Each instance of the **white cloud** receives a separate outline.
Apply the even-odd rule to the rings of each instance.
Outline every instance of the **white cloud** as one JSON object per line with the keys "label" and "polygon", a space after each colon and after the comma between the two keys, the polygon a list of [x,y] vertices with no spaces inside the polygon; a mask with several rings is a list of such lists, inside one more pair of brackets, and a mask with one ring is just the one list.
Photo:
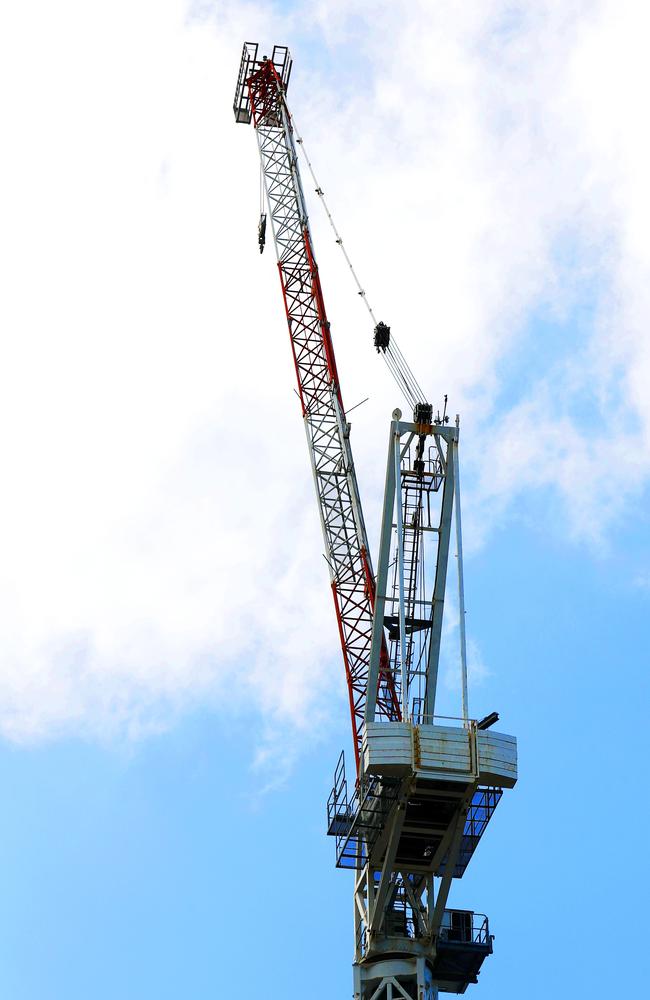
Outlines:
{"label": "white cloud", "polygon": [[[274,266],[256,253],[257,169],[252,131],[233,124],[230,103],[242,40],[289,41],[296,51],[291,103],[369,296],[398,337],[422,383],[462,412],[467,470],[466,517],[474,543],[523,491],[545,488],[561,498],[573,533],[597,539],[628,496],[647,484],[650,417],[647,271],[648,153],[644,104],[650,73],[642,48],[649,16],[636,3],[394,3],[383,13],[367,2],[303,4],[287,14],[264,4],[121,0],[105,7],[63,0],[6,9],[0,16],[0,91],[3,95],[1,182],[4,356],[0,377],[1,520],[0,728],[9,738],[28,741],[70,731],[110,736],[158,729],[198,701],[263,712],[270,725],[304,725],[307,711],[326,719],[326,702],[346,711],[324,565]],[[373,395],[353,416],[356,453],[371,531],[377,526],[387,418],[398,399],[369,348],[369,328],[315,207],[314,228],[348,405]],[[596,311],[580,358],[568,351],[549,366],[539,348],[528,388],[509,406],[499,403],[507,366],[532,312],[542,305],[556,316],[567,315],[586,294]],[[599,419],[608,418],[606,442],[578,412],[585,399]],[[614,452],[624,488],[602,466]]]}
{"label": "white cloud", "polygon": [[184,3],[119,5],[91,15],[84,4],[43,10],[42,33],[35,31],[36,10],[12,12],[4,63],[15,97],[15,118],[5,123],[3,175],[5,352],[1,394],[2,518],[0,724],[8,736],[28,740],[71,729],[106,734],[154,730],[184,708],[207,696],[241,712],[247,701],[267,712],[297,717],[309,695],[299,657],[308,651],[315,672],[328,651],[317,625],[327,617],[308,589],[300,609],[317,627],[307,643],[303,617],[294,613],[303,580],[319,574],[303,553],[320,550],[316,525],[302,498],[311,487],[297,408],[288,387],[278,406],[276,386],[289,376],[282,316],[265,305],[278,295],[272,266],[254,268],[257,175],[252,134],[236,133],[230,107],[243,27],[235,23],[236,41],[184,23]]}

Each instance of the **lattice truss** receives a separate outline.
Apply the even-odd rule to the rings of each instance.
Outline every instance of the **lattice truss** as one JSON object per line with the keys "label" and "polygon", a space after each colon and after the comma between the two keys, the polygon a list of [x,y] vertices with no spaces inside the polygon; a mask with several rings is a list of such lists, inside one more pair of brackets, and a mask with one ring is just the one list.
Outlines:
{"label": "lattice truss", "polygon": [[[340,387],[332,343],[300,179],[290,114],[285,100],[285,88],[272,59],[253,63],[255,70],[247,79],[248,99],[258,145],[301,402],[317,494],[348,685],[357,771],[359,766],[372,632],[375,586]],[[400,718],[398,696],[384,649],[379,673],[377,715],[394,721]]]}

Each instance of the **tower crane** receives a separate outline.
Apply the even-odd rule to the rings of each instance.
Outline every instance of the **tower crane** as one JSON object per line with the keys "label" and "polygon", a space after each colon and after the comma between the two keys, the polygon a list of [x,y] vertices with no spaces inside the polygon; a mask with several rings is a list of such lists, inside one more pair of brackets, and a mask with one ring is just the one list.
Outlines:
{"label": "tower crane", "polygon": [[[458,453],[459,421],[450,424],[445,410],[435,415],[384,322],[374,324],[374,345],[386,361],[414,412],[408,421],[397,408],[391,419],[377,569],[373,570],[350,442],[350,435],[299,168],[297,147],[301,143],[286,100],[292,62],[287,46],[274,46],[270,57],[260,55],[257,43],[244,43],[234,102],[235,121],[255,126],[267,211],[262,211],[258,231],[259,250],[264,250],[268,214],[275,249],[348,689],[355,767],[353,778],[348,781],[342,752],[327,805],[328,832],[335,840],[336,866],[354,870],[354,1000],[434,1000],[440,992],[462,994],[476,978],[493,945],[487,916],[470,910],[446,908],[452,881],[462,877],[505,789],[514,787],[517,779],[517,745],[514,737],[492,730],[498,713],[474,721],[468,711]],[[436,715],[436,696],[449,557],[454,515],[457,553],[462,709],[457,719]]]}

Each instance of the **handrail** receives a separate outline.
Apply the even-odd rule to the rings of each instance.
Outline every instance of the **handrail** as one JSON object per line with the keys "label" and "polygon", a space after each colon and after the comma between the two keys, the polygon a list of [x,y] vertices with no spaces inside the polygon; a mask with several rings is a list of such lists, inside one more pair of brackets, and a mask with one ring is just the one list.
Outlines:
{"label": "handrail", "polygon": [[[412,726],[431,725],[435,725],[438,720],[460,723],[462,727],[468,727],[472,728],[477,726],[479,720],[473,719],[466,720],[461,717],[436,714],[432,715],[420,714],[415,714],[409,721]],[[390,720],[384,717],[374,719],[374,724],[386,725],[387,724],[392,724],[394,720]]]}

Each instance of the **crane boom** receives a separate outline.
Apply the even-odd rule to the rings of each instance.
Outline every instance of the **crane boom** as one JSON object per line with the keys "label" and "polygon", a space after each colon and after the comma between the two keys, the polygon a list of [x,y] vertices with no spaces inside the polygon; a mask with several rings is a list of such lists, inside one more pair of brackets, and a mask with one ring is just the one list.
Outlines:
{"label": "crane boom", "polygon": [[[298,164],[291,117],[285,97],[292,64],[287,47],[275,45],[271,58],[258,59],[258,45],[245,43],[234,106],[236,121],[254,123],[274,243],[317,499],[347,681],[356,765],[359,772],[373,626],[375,582],[350,442],[350,426],[346,419],[331,334],[314,250]],[[375,708],[379,717],[394,721],[401,719],[398,695],[383,642]]]}

